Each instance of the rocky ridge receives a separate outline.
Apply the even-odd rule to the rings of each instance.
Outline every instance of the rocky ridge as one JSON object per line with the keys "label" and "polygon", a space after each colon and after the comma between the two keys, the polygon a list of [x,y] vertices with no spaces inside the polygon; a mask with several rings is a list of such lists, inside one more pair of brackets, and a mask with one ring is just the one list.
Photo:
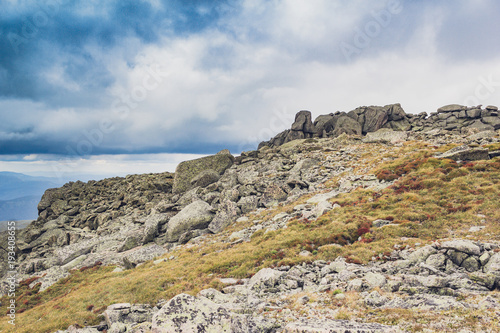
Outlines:
{"label": "rocky ridge", "polygon": [[[117,270],[129,269],[183,246],[193,246],[212,234],[221,232],[228,226],[254,211],[270,209],[281,203],[292,203],[304,194],[313,194],[305,204],[297,205],[292,213],[281,213],[271,220],[243,229],[230,235],[226,241],[232,244],[249,241],[252,235],[260,230],[270,231],[286,228],[289,221],[295,218],[315,219],[336,208],[331,199],[360,187],[381,189],[393,184],[366,173],[367,169],[359,168],[364,151],[355,144],[381,143],[385,145],[400,145],[409,140],[427,141],[437,145],[454,143],[463,144],[439,157],[458,160],[493,159],[498,152],[476,147],[500,141],[493,123],[482,123],[486,117],[499,117],[492,106],[474,113],[468,111],[479,109],[447,106],[431,117],[436,121],[440,114],[466,113],[477,116],[472,123],[458,121],[462,125],[452,129],[441,126],[405,127],[409,131],[393,131],[397,124],[419,124],[396,104],[388,107],[358,108],[356,121],[359,127],[343,115],[328,115],[312,123],[310,113],[300,111],[286,139],[260,145],[260,150],[244,153],[235,158],[227,151],[200,159],[181,163],[174,174],[168,173],[131,176],[87,183],[77,182],[46,191],[40,203],[38,220],[18,234],[19,280],[42,276],[32,284],[41,283],[41,292],[69,274],[72,269],[101,264],[118,266]],[[361,293],[363,304],[375,308],[400,308],[435,309],[493,307],[498,306],[498,300],[488,294],[500,285],[499,242],[480,243],[457,239],[416,249],[394,249],[384,264],[376,262],[367,266],[348,263],[341,257],[332,262],[318,261],[293,267],[265,268],[248,280],[223,280],[228,286],[221,291],[204,289],[197,297],[181,294],[156,306],[123,304],[111,305],[105,312],[106,323],[85,329],[69,328],[67,332],[94,332],[106,329],[110,332],[151,332],[189,331],[196,325],[202,325],[206,331],[217,330],[241,332],[346,332],[353,329],[363,332],[381,332],[404,331],[404,328],[336,320],[336,313],[321,312],[322,293],[335,291],[342,302],[342,295],[353,290]],[[264,309],[282,309],[301,293],[314,293],[318,298],[313,307],[307,299],[296,300],[310,311],[315,319],[308,319],[291,310],[288,314],[276,316],[260,313]],[[323,193],[323,184],[334,177],[339,177],[339,187]],[[477,295],[480,299],[478,304],[456,299],[463,294]],[[389,226],[392,222],[383,220],[372,223],[377,227]],[[200,321],[185,321],[187,315]],[[485,127],[475,126],[477,118]],[[355,133],[345,123],[357,128]],[[429,119],[422,117],[424,126]],[[324,130],[314,132],[322,126]]]}
{"label": "rocky ridge", "polygon": [[290,129],[282,132],[270,140],[260,143],[259,148],[266,146],[275,147],[297,139],[314,138],[336,137],[343,133],[351,135],[362,135],[382,129],[391,129],[395,131],[432,132],[444,130],[457,134],[471,134],[477,131],[492,131],[500,129],[500,119],[497,106],[487,106],[484,110],[481,105],[470,107],[455,104],[444,106],[429,115],[425,111],[418,114],[406,114],[399,103],[383,106],[365,106],[359,107],[349,112],[338,112],[318,116],[313,123],[311,113],[305,110],[298,112]]}

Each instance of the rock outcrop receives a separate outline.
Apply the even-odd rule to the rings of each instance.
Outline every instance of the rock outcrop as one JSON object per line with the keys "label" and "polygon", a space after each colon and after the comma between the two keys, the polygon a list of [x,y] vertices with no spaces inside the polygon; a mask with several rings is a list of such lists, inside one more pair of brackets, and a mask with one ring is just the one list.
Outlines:
{"label": "rock outcrop", "polygon": [[234,157],[227,151],[222,151],[215,155],[205,157],[193,160],[182,162],[178,165],[176,169],[173,187],[173,193],[182,193],[187,191],[197,185],[209,185],[215,178],[214,173],[221,175],[234,163]]}
{"label": "rock outcrop", "polygon": [[384,128],[396,131],[405,131],[426,132],[438,130],[444,130],[459,133],[472,134],[481,131],[496,130],[500,129],[500,117],[496,106],[487,106],[484,110],[480,106],[468,107],[455,104],[444,106],[429,115],[425,111],[417,115],[405,113],[400,104],[393,104],[384,106],[367,106],[359,107],[347,113],[343,112],[331,113],[327,115],[321,115],[316,118],[311,126],[310,121],[311,115],[309,111],[300,111],[297,115],[291,130],[286,130],[268,141],[260,143],[259,148],[265,146],[276,147],[297,139],[313,137],[317,138],[336,137],[344,133],[351,135],[364,135]]}

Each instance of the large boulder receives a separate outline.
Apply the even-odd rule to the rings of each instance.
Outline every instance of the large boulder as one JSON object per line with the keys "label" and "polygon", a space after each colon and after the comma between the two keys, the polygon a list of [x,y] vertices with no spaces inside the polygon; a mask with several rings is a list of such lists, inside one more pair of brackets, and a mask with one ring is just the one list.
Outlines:
{"label": "large boulder", "polygon": [[352,118],[344,114],[345,115],[341,115],[336,119],[335,123],[335,127],[332,136],[336,137],[344,133],[350,135],[361,135],[362,133],[362,126],[359,122]]}
{"label": "large boulder", "polygon": [[181,294],[176,296],[166,303],[152,318],[152,333],[167,333],[180,332],[184,333],[237,332],[248,333],[273,332],[275,327],[271,321],[260,319],[255,317],[236,314],[231,311],[223,305],[214,302],[204,297],[196,297],[186,294]]}
{"label": "large boulder", "polygon": [[225,152],[188,161],[182,162],[177,166],[174,179],[173,189],[173,193],[181,193],[185,192],[195,186],[190,182],[201,173],[207,170],[213,170],[221,175],[234,164],[234,157],[226,151]]}
{"label": "large boulder", "polygon": [[121,303],[113,304],[107,307],[103,314],[107,325],[110,327],[115,323],[138,324],[136,323],[150,322],[152,319],[154,311],[154,308],[148,305],[139,304]]}
{"label": "large boulder", "polygon": [[161,226],[166,223],[167,223],[171,215],[166,213],[162,213],[160,214],[156,213],[148,216],[145,220],[145,226],[142,238],[142,243],[147,243],[153,241],[156,236],[157,236]]}
{"label": "large boulder", "polygon": [[296,114],[294,123],[292,125],[291,130],[294,131],[299,131],[303,132],[306,136],[306,137],[310,137],[310,135],[314,133],[314,125],[313,127],[311,112],[309,111],[304,110],[300,111]]}
{"label": "large boulder", "polygon": [[239,200],[237,204],[240,209],[241,209],[241,213],[244,214],[248,213],[257,209],[259,198],[254,195],[250,195],[252,196],[243,197]]}
{"label": "large boulder", "polygon": [[263,206],[269,207],[279,202],[285,201],[288,197],[288,195],[278,184],[274,183],[273,183],[266,187],[266,188],[261,199],[261,202],[265,205]]}
{"label": "large boulder", "polygon": [[314,126],[314,132],[313,137],[326,137],[328,133],[333,131],[335,123],[335,117],[333,113],[331,113],[327,115],[321,115],[316,118],[313,124]]}
{"label": "large boulder", "polygon": [[193,296],[185,294],[181,294],[174,297],[161,308],[152,318],[152,333],[184,332],[231,332],[231,315],[224,307],[207,299],[198,299]]}
{"label": "large boulder", "polygon": [[52,203],[61,198],[61,190],[57,188],[50,188],[52,189],[47,189],[43,195],[37,207],[39,213],[41,212],[52,205]]}
{"label": "large boulder", "polygon": [[249,280],[248,284],[248,288],[257,292],[271,288],[276,287],[279,283],[281,279],[284,274],[284,272],[276,270],[269,268],[264,268],[258,272]]}
{"label": "large boulder", "polygon": [[397,121],[406,120],[406,114],[399,103],[395,103],[397,104],[390,105],[383,107],[387,109],[388,119],[388,121]]}
{"label": "large boulder", "polygon": [[500,252],[498,252],[491,256],[491,257],[488,262],[484,268],[484,272],[487,273],[500,273]]}
{"label": "large boulder", "polygon": [[475,133],[483,131],[494,131],[495,129],[495,127],[489,124],[487,124],[483,123],[480,119],[476,119],[473,123],[465,127],[467,129],[475,131]]}
{"label": "large boulder", "polygon": [[467,109],[466,107],[461,105],[455,104],[451,104],[438,108],[437,111],[439,113],[450,112],[454,112],[463,110]]}
{"label": "large boulder", "polygon": [[481,250],[479,246],[475,244],[472,241],[459,239],[460,240],[456,240],[446,241],[441,244],[441,247],[445,249],[453,250],[457,251],[471,255],[479,256],[481,254]]}
{"label": "large boulder", "polygon": [[183,233],[196,229],[206,229],[214,217],[213,208],[208,203],[198,200],[184,207],[178,214],[171,218],[168,224],[167,233],[166,238],[168,242],[176,242]]}
{"label": "large boulder", "polygon": [[366,143],[386,143],[388,142],[393,143],[397,142],[406,141],[407,137],[408,136],[406,132],[396,131],[391,130],[383,128],[375,132],[366,133],[366,137],[362,141]]}
{"label": "large boulder", "polygon": [[456,147],[436,157],[440,158],[444,158],[451,159],[456,161],[460,160],[461,161],[468,161],[485,160],[489,159],[489,153],[488,149],[482,148],[471,148],[467,146],[459,146],[461,147]]}
{"label": "large boulder", "polygon": [[398,131],[406,131],[410,130],[412,126],[408,117],[404,111],[399,103],[390,105],[384,107],[387,111],[388,118],[388,122],[383,127],[388,128]]}
{"label": "large boulder", "polygon": [[274,137],[272,138],[268,141],[261,142],[258,147],[258,149],[260,149],[265,146],[277,147],[282,145],[286,143],[286,139],[291,130],[288,129],[282,132],[281,132]]}
{"label": "large boulder", "polygon": [[362,130],[363,134],[376,131],[381,128],[386,124],[388,120],[388,116],[387,107],[373,106],[367,107],[361,107],[349,112],[348,115],[362,125]]}
{"label": "large boulder", "polygon": [[485,124],[492,126],[496,130],[500,129],[500,117],[496,116],[490,116],[488,117],[483,117],[482,120]]}

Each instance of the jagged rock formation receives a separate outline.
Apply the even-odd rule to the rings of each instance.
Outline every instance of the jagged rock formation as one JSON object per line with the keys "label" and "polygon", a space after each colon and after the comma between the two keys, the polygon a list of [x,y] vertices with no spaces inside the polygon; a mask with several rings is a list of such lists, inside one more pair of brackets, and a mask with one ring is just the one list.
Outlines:
{"label": "jagged rock formation", "polygon": [[365,135],[371,132],[375,132],[382,128],[391,129],[395,131],[408,131],[425,132],[442,129],[456,133],[466,133],[470,134],[475,131],[500,130],[500,117],[496,106],[487,106],[484,110],[480,106],[469,107],[453,104],[442,107],[429,115],[425,112],[414,115],[405,113],[400,104],[382,106],[367,106],[359,107],[349,112],[338,112],[318,116],[312,123],[310,111],[300,111],[296,116],[295,121],[290,130],[285,130],[270,140],[259,144],[259,148],[266,146],[275,147],[294,140],[313,137],[315,138],[336,137],[343,133],[351,135]]}

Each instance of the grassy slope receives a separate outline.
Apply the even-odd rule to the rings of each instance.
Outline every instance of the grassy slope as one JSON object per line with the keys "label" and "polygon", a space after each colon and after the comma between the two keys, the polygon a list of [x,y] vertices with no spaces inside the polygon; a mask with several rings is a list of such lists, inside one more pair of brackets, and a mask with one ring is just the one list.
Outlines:
{"label": "grassy slope", "polygon": [[[263,267],[292,264],[320,259],[331,260],[341,255],[353,262],[368,262],[372,257],[388,255],[396,244],[414,247],[416,243],[427,244],[436,239],[468,236],[469,226],[485,225],[485,230],[470,235],[470,239],[500,240],[500,211],[498,201],[500,194],[500,158],[459,165],[452,161],[430,158],[439,150],[420,142],[408,142],[402,147],[385,148],[381,145],[361,145],[357,148],[365,153],[357,165],[360,170],[369,166],[379,178],[389,179],[397,178],[395,185],[382,191],[359,189],[331,200],[342,207],[327,213],[314,222],[302,219],[291,221],[288,228],[266,233],[260,231],[253,235],[251,242],[232,245],[222,242],[231,232],[240,230],[258,220],[267,220],[284,211],[291,212],[296,204],[304,202],[307,196],[297,202],[267,210],[257,215],[249,215],[250,221],[233,225],[221,234],[211,236],[201,245],[185,246],[168,255],[177,257],[157,265],[151,263],[120,273],[112,273],[112,268],[98,266],[73,272],[71,276],[41,293],[28,289],[28,280],[18,289],[18,313],[16,330],[8,326],[6,316],[0,322],[0,332],[50,332],[67,327],[72,324],[88,325],[100,322],[99,315],[109,304],[123,302],[155,304],[159,299],[167,299],[181,292],[195,293],[207,287],[220,288],[219,277],[249,277]],[[414,321],[415,330],[426,320],[435,320],[438,314],[422,314],[412,311],[402,311],[398,314],[367,310],[364,315],[375,321],[394,324],[402,320]],[[375,229],[371,227],[371,222],[378,218],[389,218],[398,225]],[[345,306],[346,319],[357,303],[348,301],[357,297],[353,295],[341,304],[332,303],[332,306]],[[312,251],[315,255],[305,258],[297,255],[303,248]],[[331,179],[324,187],[334,187],[338,179]],[[468,317],[476,314],[454,314]],[[7,299],[1,299],[3,307]],[[345,245],[340,247],[334,243]]]}

